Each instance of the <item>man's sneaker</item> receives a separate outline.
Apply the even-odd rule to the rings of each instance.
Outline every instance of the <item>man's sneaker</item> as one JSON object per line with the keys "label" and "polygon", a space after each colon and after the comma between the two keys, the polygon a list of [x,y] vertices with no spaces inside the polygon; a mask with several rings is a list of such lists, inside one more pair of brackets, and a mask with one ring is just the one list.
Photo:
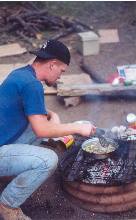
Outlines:
{"label": "man's sneaker", "polygon": [[31,218],[30,218],[25,215],[24,214],[20,208],[10,208],[0,203],[0,220],[31,220]]}

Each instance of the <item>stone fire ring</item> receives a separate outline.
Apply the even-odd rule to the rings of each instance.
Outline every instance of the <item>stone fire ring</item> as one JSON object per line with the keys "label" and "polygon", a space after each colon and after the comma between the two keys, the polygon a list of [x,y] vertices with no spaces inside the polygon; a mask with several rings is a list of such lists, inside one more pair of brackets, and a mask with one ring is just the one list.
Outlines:
{"label": "stone fire ring", "polygon": [[118,186],[106,186],[89,184],[81,182],[67,182],[63,181],[63,187],[66,192],[67,192],[69,196],[68,196],[71,201],[75,203],[82,208],[95,212],[107,213],[111,213],[127,211],[136,208],[136,182],[131,183]]}

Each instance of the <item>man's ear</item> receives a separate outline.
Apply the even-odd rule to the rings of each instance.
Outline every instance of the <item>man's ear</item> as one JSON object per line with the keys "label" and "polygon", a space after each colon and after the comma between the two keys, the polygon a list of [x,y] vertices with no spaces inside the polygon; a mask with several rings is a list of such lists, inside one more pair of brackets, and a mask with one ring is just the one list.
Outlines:
{"label": "man's ear", "polygon": [[53,61],[49,63],[49,67],[51,71],[52,70],[54,65],[54,62]]}
{"label": "man's ear", "polygon": [[52,70],[53,66],[52,62],[50,62],[49,65],[49,69]]}

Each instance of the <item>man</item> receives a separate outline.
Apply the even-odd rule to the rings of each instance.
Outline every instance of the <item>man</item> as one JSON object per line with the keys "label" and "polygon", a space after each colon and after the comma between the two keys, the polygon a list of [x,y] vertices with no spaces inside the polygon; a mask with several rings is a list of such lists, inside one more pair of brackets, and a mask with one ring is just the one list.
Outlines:
{"label": "man", "polygon": [[33,145],[36,138],[49,137],[58,137],[73,134],[79,134],[84,136],[88,136],[94,133],[95,129],[94,125],[72,123],[62,124],[57,114],[49,110],[47,110],[44,101],[44,93],[41,81],[45,81],[47,85],[53,85],[56,81],[66,69],[70,62],[70,54],[68,48],[61,42],[53,40],[49,40],[38,51],[31,52],[37,56],[33,64],[13,71],[9,75],[0,87],[0,164],[0,176],[16,176],[7,186],[2,193],[0,199],[0,213],[1,219],[8,220],[30,220],[30,218],[24,215],[19,207],[44,181],[56,170],[58,159],[54,151]]}

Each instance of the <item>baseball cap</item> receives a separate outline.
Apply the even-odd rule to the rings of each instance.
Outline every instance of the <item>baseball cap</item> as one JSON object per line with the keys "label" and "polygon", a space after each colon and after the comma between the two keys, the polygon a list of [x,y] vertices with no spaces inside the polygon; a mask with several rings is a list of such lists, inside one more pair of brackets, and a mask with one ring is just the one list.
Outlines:
{"label": "baseball cap", "polygon": [[47,40],[42,46],[40,49],[33,51],[31,51],[29,52],[35,55],[40,58],[45,59],[57,59],[68,65],[69,65],[70,61],[70,54],[69,50],[66,45],[65,45],[61,42],[57,40],[54,40],[50,39],[52,40]]}

